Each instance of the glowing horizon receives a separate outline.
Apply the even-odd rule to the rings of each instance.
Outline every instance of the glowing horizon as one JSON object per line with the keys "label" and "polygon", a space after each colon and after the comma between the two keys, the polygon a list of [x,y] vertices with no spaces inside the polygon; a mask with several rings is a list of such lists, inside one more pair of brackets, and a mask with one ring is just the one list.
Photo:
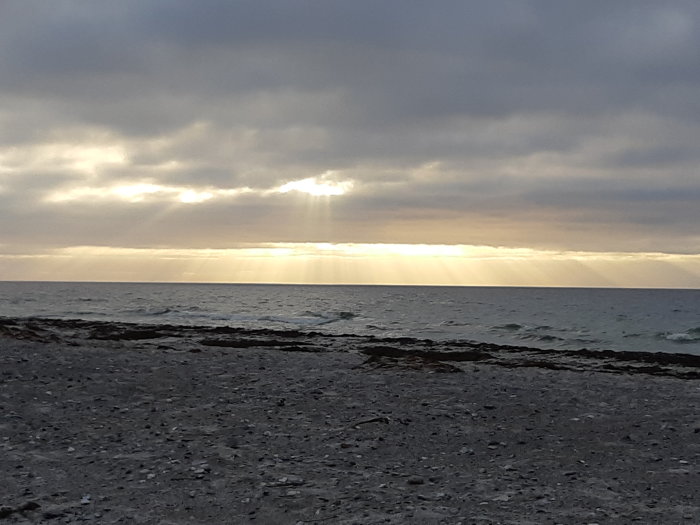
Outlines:
{"label": "glowing horizon", "polygon": [[243,245],[227,249],[127,248],[80,246],[36,253],[0,255],[0,269],[7,280],[143,282],[177,282],[273,284],[505,286],[664,288],[700,288],[700,256],[683,254],[559,251],[466,245],[327,243],[266,243]]}

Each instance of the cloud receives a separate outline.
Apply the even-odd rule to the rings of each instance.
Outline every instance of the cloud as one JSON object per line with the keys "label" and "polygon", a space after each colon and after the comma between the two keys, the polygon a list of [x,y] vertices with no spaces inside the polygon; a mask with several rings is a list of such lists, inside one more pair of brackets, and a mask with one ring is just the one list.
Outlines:
{"label": "cloud", "polygon": [[[412,1],[244,2],[136,1],[111,2],[9,0],[0,5],[0,237],[7,246],[47,246],[112,245],[124,247],[223,248],[239,242],[304,242],[476,244],[568,250],[700,252],[700,238],[694,230],[700,219],[697,136],[700,132],[700,69],[696,57],[700,42],[700,5],[690,0],[620,2],[531,0],[445,1],[435,5]],[[277,193],[276,188],[294,188],[301,180],[343,188],[343,194]]]}

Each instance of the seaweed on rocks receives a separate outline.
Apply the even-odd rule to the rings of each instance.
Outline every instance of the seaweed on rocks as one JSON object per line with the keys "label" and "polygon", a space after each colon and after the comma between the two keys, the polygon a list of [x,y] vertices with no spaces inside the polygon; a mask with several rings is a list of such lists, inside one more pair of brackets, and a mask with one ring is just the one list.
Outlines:
{"label": "seaweed on rocks", "polygon": [[201,344],[207,346],[212,346],[234,348],[268,347],[278,347],[301,346],[309,345],[312,343],[300,341],[288,341],[271,339],[229,339],[225,340],[219,339],[205,339],[200,341]]}
{"label": "seaweed on rocks", "polygon": [[0,507],[0,519],[8,518],[13,514],[23,514],[28,511],[33,511],[41,507],[39,504],[33,501],[28,501],[24,503],[15,507],[5,506]]}
{"label": "seaweed on rocks", "polygon": [[360,352],[366,355],[377,357],[388,357],[397,358],[418,357],[430,361],[453,361],[457,362],[476,361],[480,361],[494,358],[491,354],[478,350],[441,351],[437,350],[409,349],[393,346],[371,346],[360,349]]}
{"label": "seaweed on rocks", "polygon": [[81,345],[89,341],[109,341],[115,344],[134,342],[133,348],[153,348],[199,352],[206,346],[233,349],[264,349],[292,352],[341,352],[360,353],[367,357],[366,365],[377,368],[406,368],[447,371],[449,363],[478,363],[509,368],[531,368],[625,374],[639,374],[674,377],[687,380],[700,379],[700,355],[581,349],[577,350],[563,350],[494,344],[463,340],[441,342],[407,337],[377,337],[372,335],[328,334],[314,331],[262,329],[222,326],[187,326],[73,319],[23,318],[0,317],[0,338],[42,343],[60,342],[67,345]]}
{"label": "seaweed on rocks", "polygon": [[96,340],[125,341],[130,341],[162,338],[169,336],[158,329],[145,328],[133,329],[123,329],[100,326],[93,329],[89,337]]}
{"label": "seaweed on rocks", "polygon": [[38,342],[58,342],[58,337],[53,333],[49,331],[39,323],[29,321],[22,323],[16,321],[12,319],[0,319],[0,337],[6,337],[14,339]]}
{"label": "seaweed on rocks", "polygon": [[475,350],[448,351],[415,349],[407,349],[403,347],[389,346],[371,346],[360,349],[360,352],[370,357],[362,364],[374,368],[389,368],[422,369],[440,373],[459,373],[463,370],[444,361],[462,362],[487,360],[493,358],[490,354]]}
{"label": "seaweed on rocks", "polygon": [[289,341],[273,339],[274,340],[260,339],[230,339],[226,340],[218,339],[204,339],[199,342],[205,346],[219,347],[239,349],[252,348],[262,348],[260,347],[272,348],[276,350],[294,352],[292,351],[303,352],[322,352],[324,349],[309,342],[303,341]]}
{"label": "seaweed on rocks", "polygon": [[374,369],[387,369],[392,368],[396,369],[423,370],[435,373],[462,373],[463,370],[453,365],[439,361],[432,360],[417,356],[411,355],[400,357],[392,357],[377,355],[370,357],[359,366],[367,367]]}

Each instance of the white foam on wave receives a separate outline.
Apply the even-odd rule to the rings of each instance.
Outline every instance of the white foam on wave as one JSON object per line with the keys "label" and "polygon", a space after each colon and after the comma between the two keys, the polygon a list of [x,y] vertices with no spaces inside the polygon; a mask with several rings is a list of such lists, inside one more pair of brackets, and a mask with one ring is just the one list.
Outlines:
{"label": "white foam on wave", "polygon": [[170,314],[176,313],[174,309],[167,307],[157,307],[151,308],[145,307],[147,308],[138,308],[128,309],[123,312],[129,315],[152,317],[162,316]]}
{"label": "white foam on wave", "polygon": [[692,328],[684,332],[666,332],[658,334],[661,338],[672,342],[679,343],[693,343],[700,342],[700,327]]}
{"label": "white foam on wave", "polygon": [[670,341],[683,343],[684,342],[693,342],[700,341],[700,338],[695,337],[690,334],[682,332],[683,333],[676,333],[666,334],[664,338]]}

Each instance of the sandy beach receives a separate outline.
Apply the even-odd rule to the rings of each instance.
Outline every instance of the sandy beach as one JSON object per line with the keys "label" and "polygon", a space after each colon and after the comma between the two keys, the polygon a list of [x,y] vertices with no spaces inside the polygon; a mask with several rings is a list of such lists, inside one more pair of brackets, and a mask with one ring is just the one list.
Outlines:
{"label": "sandy beach", "polygon": [[700,523],[700,357],[686,356],[537,351],[533,349],[305,333],[47,320],[0,319],[0,523],[267,524],[553,524]]}

